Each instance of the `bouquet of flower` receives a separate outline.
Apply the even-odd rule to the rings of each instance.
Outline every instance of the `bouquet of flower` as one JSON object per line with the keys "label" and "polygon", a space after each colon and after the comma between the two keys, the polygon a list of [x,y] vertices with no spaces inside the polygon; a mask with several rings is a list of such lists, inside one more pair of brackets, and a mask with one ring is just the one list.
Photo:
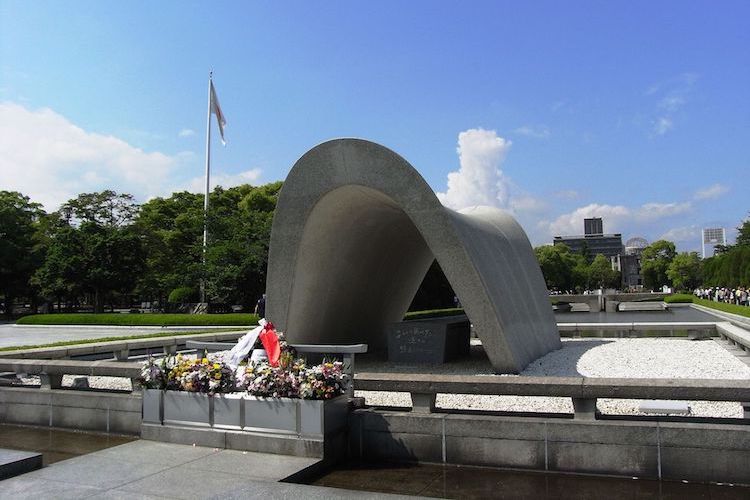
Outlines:
{"label": "bouquet of flower", "polygon": [[203,358],[197,359],[189,358],[178,355],[174,366],[168,373],[166,385],[168,389],[213,394],[231,392],[235,389],[235,377],[234,370],[224,363]]}
{"label": "bouquet of flower", "polygon": [[348,375],[343,372],[343,363],[339,361],[325,361],[320,364],[304,370],[300,372],[300,397],[306,399],[331,399],[341,394],[345,391],[348,384]]}
{"label": "bouquet of flower", "polygon": [[159,359],[149,356],[142,366],[140,375],[137,380],[140,385],[148,389],[166,389],[168,384],[168,373],[174,368],[176,361],[173,356],[169,356]]}
{"label": "bouquet of flower", "polygon": [[330,399],[343,393],[347,389],[348,377],[343,371],[343,365],[340,361],[327,362],[311,367],[307,367],[304,360],[299,358],[296,359],[288,352],[281,355],[278,366],[273,366],[268,362],[254,363],[247,365],[238,382],[238,387],[246,390],[249,394],[260,397],[281,397],[311,399]]}

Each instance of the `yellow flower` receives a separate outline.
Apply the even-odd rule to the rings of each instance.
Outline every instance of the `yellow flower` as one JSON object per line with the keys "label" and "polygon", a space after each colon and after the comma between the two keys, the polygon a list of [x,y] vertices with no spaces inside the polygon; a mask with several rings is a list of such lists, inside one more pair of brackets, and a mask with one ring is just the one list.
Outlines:
{"label": "yellow flower", "polygon": [[222,379],[221,378],[221,374],[220,373],[216,373],[215,375],[215,379],[218,380]]}
{"label": "yellow flower", "polygon": [[202,357],[201,364],[206,365],[209,363],[207,358],[203,358]]}
{"label": "yellow flower", "polygon": [[219,370],[221,367],[222,366],[218,363],[214,363],[213,368],[217,370]]}

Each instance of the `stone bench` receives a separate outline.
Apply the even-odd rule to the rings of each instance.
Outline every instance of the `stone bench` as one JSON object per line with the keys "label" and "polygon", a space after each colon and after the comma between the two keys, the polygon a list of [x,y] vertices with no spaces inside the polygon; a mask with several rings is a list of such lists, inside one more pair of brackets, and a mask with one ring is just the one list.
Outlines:
{"label": "stone bench", "polygon": [[667,309],[667,305],[663,302],[620,302],[617,306],[617,310],[622,312],[631,311],[664,311]]}
{"label": "stone bench", "polygon": [[61,387],[63,375],[104,376],[129,378],[133,383],[133,387],[137,387],[135,380],[140,376],[141,368],[140,363],[133,363],[113,361],[90,361],[56,360],[5,359],[0,359],[0,372],[10,372],[22,374],[40,375],[42,388],[57,389]]}
{"label": "stone bench", "polygon": [[429,363],[438,364],[469,355],[470,343],[470,323],[466,315],[460,315],[447,317],[411,320],[388,324],[386,330],[388,346],[388,360],[393,362],[412,363]]}
{"label": "stone bench", "polygon": [[716,330],[720,337],[728,340],[733,344],[746,351],[750,351],[750,331],[744,329],[727,322],[716,323]]}

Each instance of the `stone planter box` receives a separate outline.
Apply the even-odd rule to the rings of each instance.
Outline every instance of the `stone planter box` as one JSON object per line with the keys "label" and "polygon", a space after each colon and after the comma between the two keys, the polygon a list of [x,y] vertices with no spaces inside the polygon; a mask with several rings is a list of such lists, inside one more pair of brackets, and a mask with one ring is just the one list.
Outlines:
{"label": "stone planter box", "polygon": [[322,439],[326,434],[340,430],[346,426],[348,409],[348,400],[345,394],[330,400],[306,400],[287,398],[263,398],[251,396],[241,393],[219,394],[212,396],[206,394],[176,391],[148,390],[143,391],[143,423],[186,426],[211,427],[218,429],[236,430]]}
{"label": "stone planter box", "polygon": [[295,435],[306,437],[322,438],[326,434],[343,428],[346,424],[348,406],[347,397],[343,395],[330,400],[306,400],[286,398],[262,398],[250,396],[244,396],[244,430],[258,432]]}
{"label": "stone planter box", "polygon": [[213,397],[213,427],[234,430],[240,430],[243,426],[244,418],[243,393],[231,393],[229,394],[218,394]]}
{"label": "stone planter box", "polygon": [[164,424],[196,426],[203,427],[210,427],[212,423],[212,419],[214,398],[206,394],[189,392],[173,391],[164,391],[164,416],[163,420]]}
{"label": "stone planter box", "polygon": [[143,389],[142,394],[143,401],[142,406],[142,419],[144,423],[162,424],[163,420],[163,401],[164,391],[159,389]]}

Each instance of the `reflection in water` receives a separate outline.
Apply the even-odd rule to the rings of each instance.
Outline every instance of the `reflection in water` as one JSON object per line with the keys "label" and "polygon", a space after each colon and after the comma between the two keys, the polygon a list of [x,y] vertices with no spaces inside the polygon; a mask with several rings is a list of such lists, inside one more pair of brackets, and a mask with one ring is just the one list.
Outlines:
{"label": "reflection in water", "polygon": [[0,424],[0,448],[35,452],[42,453],[44,466],[57,462],[136,440],[138,438],[126,436],[96,433],[62,430],[57,429]]}
{"label": "reflection in water", "polygon": [[378,463],[343,464],[311,484],[315,485],[385,493],[394,493],[442,498],[481,499],[491,498],[504,499],[602,499],[613,500],[638,498],[649,499],[682,499],[686,500],[715,498],[730,499],[750,499],[750,487],[662,481],[534,472],[511,471],[492,468],[440,465]]}

